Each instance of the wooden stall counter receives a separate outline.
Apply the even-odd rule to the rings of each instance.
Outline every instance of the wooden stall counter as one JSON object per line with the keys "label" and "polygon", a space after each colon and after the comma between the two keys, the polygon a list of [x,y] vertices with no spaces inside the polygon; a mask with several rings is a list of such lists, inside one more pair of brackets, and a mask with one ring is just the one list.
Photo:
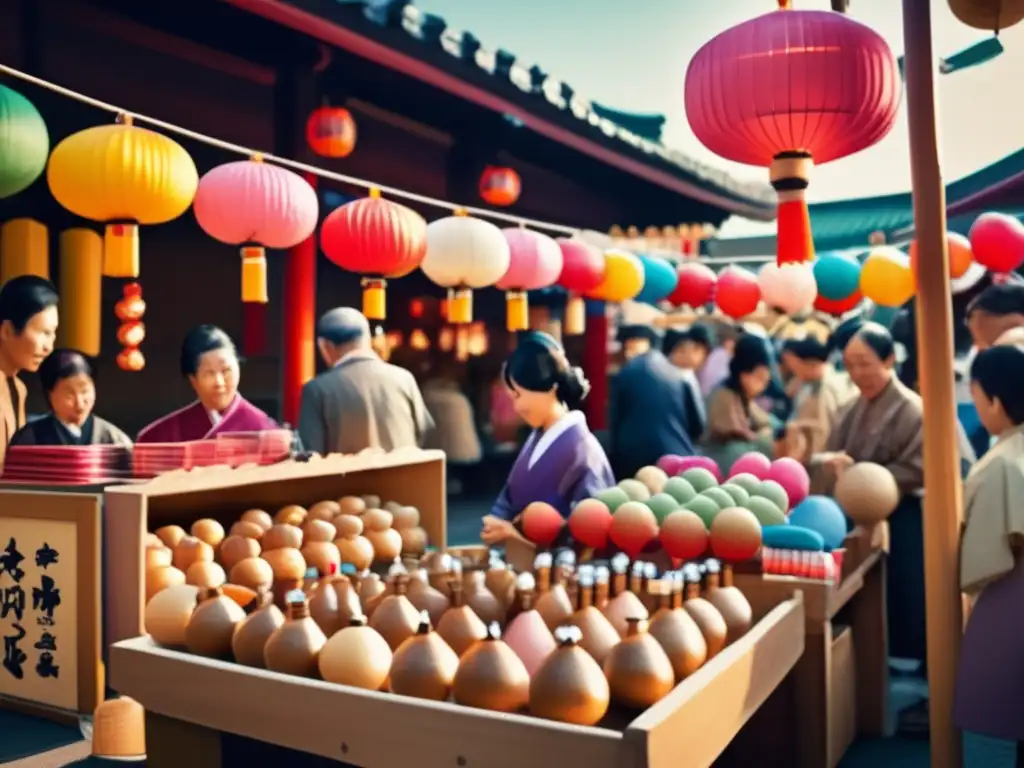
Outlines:
{"label": "wooden stall counter", "polygon": [[661,701],[632,720],[612,712],[616,727],[577,727],[520,715],[509,715],[352,688],[250,668],[158,647],[147,636],[121,642],[111,648],[112,685],[141,703],[147,711],[147,747],[149,768],[218,768],[237,764],[240,740],[249,744],[247,758],[267,764],[286,764],[297,767],[343,763],[369,768],[415,765],[421,768],[517,768],[555,764],[583,768],[707,768],[796,664],[804,648],[804,614],[801,594],[792,595],[773,608],[744,636],[679,685]]}
{"label": "wooden stall counter", "polygon": [[806,639],[804,654],[794,668],[787,693],[771,703],[780,710],[774,720],[798,727],[785,727],[786,738],[779,748],[789,750],[799,768],[835,768],[858,734],[884,736],[887,721],[888,673],[885,583],[884,531],[865,532],[859,530],[847,538],[843,577],[838,583],[785,576],[736,574],[734,583],[746,595],[756,613],[796,590],[803,592]]}

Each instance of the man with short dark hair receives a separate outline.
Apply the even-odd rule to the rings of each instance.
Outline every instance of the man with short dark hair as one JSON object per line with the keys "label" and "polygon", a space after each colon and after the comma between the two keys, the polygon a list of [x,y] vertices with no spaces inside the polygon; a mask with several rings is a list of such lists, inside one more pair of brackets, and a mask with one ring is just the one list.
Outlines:
{"label": "man with short dark hair", "polygon": [[51,282],[35,275],[22,275],[7,281],[0,290],[0,469],[10,439],[26,422],[25,408],[26,388],[17,375],[22,371],[35,372],[53,350],[58,322],[58,293]]}
{"label": "man with short dark hair", "polygon": [[1010,282],[999,284],[994,284],[983,290],[968,306],[966,312],[966,322],[976,347],[980,351],[995,345],[1013,341],[1010,337],[1020,335],[1019,329],[1024,328],[1024,283],[1016,282]]}
{"label": "man with short dark hair", "polygon": [[370,327],[366,318],[356,309],[344,307],[329,311],[320,318],[317,327],[317,345],[322,358],[330,368],[305,384],[302,393],[298,430],[304,449],[324,454],[333,452],[351,454],[372,447],[388,450],[422,445],[426,434],[433,426],[416,381],[409,371],[386,362],[373,350]]}

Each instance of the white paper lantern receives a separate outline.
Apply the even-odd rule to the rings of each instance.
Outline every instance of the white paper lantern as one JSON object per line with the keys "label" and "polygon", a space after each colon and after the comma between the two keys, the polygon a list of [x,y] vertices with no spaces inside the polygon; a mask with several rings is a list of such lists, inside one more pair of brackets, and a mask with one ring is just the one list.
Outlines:
{"label": "white paper lantern", "polygon": [[493,285],[501,279],[510,266],[510,247],[501,230],[487,221],[459,214],[431,222],[427,227],[427,252],[420,268],[433,283],[449,289],[448,306],[448,321],[456,324],[469,323],[472,319],[472,290]]}
{"label": "white paper lantern", "polygon": [[779,265],[770,261],[759,271],[758,280],[763,300],[769,305],[791,315],[810,309],[817,296],[817,286],[811,265],[803,263],[791,263]]}

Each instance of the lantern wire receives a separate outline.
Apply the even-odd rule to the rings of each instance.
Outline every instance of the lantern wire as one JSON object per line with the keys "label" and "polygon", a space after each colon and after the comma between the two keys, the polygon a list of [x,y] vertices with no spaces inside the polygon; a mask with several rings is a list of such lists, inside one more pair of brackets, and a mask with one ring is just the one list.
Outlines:
{"label": "lantern wire", "polygon": [[478,217],[502,221],[560,234],[575,235],[580,233],[580,228],[516,216],[486,209],[455,204],[441,199],[414,193],[359,178],[333,172],[311,165],[250,148],[187,129],[181,126],[138,113],[86,95],[0,63],[0,72],[100,110],[131,118],[137,123],[143,123],[180,136],[230,152],[248,157],[259,156],[265,161],[274,163],[293,170],[369,190],[376,189],[388,196],[452,211],[461,210]]}

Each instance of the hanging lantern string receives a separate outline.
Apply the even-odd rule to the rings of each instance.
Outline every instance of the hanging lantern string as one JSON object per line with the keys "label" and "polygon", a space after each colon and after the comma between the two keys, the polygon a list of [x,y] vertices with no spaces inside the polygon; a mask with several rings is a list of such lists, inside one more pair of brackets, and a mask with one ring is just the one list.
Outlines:
{"label": "hanging lantern string", "polygon": [[230,152],[252,158],[258,157],[267,162],[271,162],[304,173],[369,190],[374,189],[389,196],[451,211],[461,211],[482,218],[487,218],[567,235],[575,235],[581,232],[579,228],[512,215],[485,209],[460,205],[451,202],[382,185],[371,181],[329,171],[307,164],[249,148],[213,137],[155,118],[137,113],[64,87],[0,63],[1,73],[118,116],[120,120],[146,124],[174,134]]}

